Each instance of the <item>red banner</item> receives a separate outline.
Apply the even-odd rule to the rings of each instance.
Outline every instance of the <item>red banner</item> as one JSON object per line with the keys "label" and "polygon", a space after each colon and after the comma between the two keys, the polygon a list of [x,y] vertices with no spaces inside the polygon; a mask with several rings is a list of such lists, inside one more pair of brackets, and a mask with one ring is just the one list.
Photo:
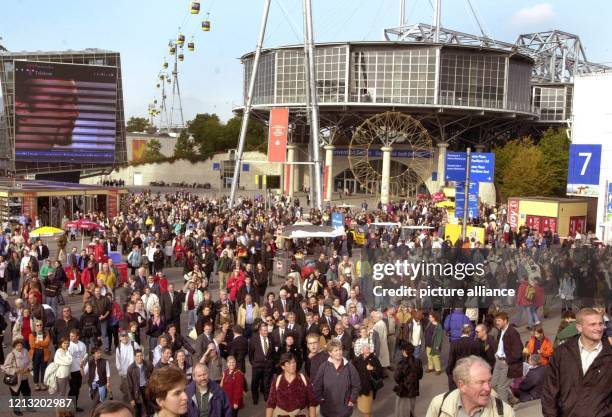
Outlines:
{"label": "red banner", "polygon": [[107,214],[110,219],[114,219],[118,214],[118,192],[115,190],[109,190],[108,199],[108,203],[107,208],[108,214]]}
{"label": "red banner", "polygon": [[324,166],[323,193],[323,198],[326,199],[328,194],[328,185],[329,173],[329,169],[330,167],[326,165],[327,166]]}
{"label": "red banner", "polygon": [[32,192],[24,192],[22,204],[22,214],[27,217],[29,217],[33,222],[37,214],[37,200],[36,193]]}
{"label": "red banner", "polygon": [[512,230],[517,230],[518,228],[519,216],[519,200],[517,200],[511,199],[513,200],[508,200],[508,222]]}
{"label": "red banner", "polygon": [[286,162],[287,135],[288,131],[289,113],[289,108],[273,108],[270,113],[269,131],[268,140],[268,162],[278,162],[282,163]]}

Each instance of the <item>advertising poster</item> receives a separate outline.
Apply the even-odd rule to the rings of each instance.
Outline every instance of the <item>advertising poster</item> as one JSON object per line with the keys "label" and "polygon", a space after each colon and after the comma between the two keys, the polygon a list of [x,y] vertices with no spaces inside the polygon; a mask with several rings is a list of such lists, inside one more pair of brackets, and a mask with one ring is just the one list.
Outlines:
{"label": "advertising poster", "polygon": [[270,112],[270,116],[268,142],[268,162],[275,162],[282,163],[286,162],[287,137],[289,117],[289,108],[273,108]]}

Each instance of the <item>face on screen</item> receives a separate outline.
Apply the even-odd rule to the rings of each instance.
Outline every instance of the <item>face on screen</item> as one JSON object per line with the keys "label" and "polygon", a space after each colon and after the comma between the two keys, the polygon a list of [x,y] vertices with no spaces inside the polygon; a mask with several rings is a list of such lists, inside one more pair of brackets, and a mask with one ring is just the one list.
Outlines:
{"label": "face on screen", "polygon": [[117,73],[115,68],[95,66],[25,61],[15,61],[15,160],[21,161],[71,162],[84,163],[106,163],[114,161],[114,154],[116,133],[117,89]]}
{"label": "face on screen", "polygon": [[47,149],[56,146],[69,146],[72,142],[72,136],[76,120],[79,115],[77,103],[77,90],[75,80],[48,79],[34,78],[25,81],[23,94],[19,96],[15,103],[16,127],[16,148]]}

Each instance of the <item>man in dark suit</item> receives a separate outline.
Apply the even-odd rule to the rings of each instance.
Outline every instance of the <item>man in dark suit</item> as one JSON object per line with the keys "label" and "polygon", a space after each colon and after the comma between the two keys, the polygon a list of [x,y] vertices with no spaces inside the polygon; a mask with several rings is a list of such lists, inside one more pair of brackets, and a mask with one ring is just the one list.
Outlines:
{"label": "man in dark suit", "polygon": [[258,403],[260,392],[263,393],[264,401],[267,401],[272,379],[274,371],[273,352],[274,350],[268,334],[268,328],[264,325],[260,325],[257,333],[251,337],[249,345],[249,359],[252,369],[251,391],[254,405]]}
{"label": "man in dark suit", "polygon": [[294,340],[296,345],[299,346],[302,344],[304,334],[302,326],[296,323],[296,315],[293,311],[287,314],[287,331],[294,335]]}
{"label": "man in dark suit", "polygon": [[150,414],[153,407],[146,395],[146,383],[150,377],[153,371],[153,366],[148,362],[144,360],[143,352],[139,349],[134,349],[134,362],[127,368],[127,373],[128,398],[132,407],[135,409],[136,417],[146,416]]}
{"label": "man in dark suit", "polygon": [[512,395],[509,388],[512,380],[523,376],[523,361],[522,354],[523,346],[520,335],[514,326],[510,325],[508,315],[504,312],[498,312],[495,317],[495,325],[499,332],[497,339],[495,358],[496,358],[495,366],[493,370],[492,381],[492,385],[500,399],[511,404],[518,402]]}
{"label": "man in dark suit", "polygon": [[319,319],[319,325],[327,324],[330,328],[330,330],[333,334],[337,321],[337,319],[333,316],[331,307],[326,305],[324,309],[324,313],[322,317]]}
{"label": "man in dark suit", "polygon": [[293,301],[288,298],[288,292],[284,289],[279,290],[279,299],[274,303],[274,307],[280,311],[283,316],[286,316],[291,310],[292,312],[294,306]]}
{"label": "man in dark suit", "polygon": [[223,305],[227,306],[232,317],[236,317],[236,310],[233,304],[229,299],[228,292],[224,289],[219,291],[219,299],[214,304],[214,308],[213,312],[215,319],[220,310]]}
{"label": "man in dark suit", "polygon": [[304,334],[315,333],[320,335],[320,330],[319,326],[316,322],[313,313],[310,312],[306,314],[306,323],[304,327]]}
{"label": "man in dark suit", "polygon": [[238,290],[236,298],[236,305],[239,306],[244,304],[245,296],[248,294],[250,294],[253,300],[257,300],[257,297],[255,288],[253,285],[251,277],[247,275],[245,278],[245,282],[243,286]]}
{"label": "man in dark suit", "polygon": [[182,309],[182,296],[183,292],[175,292],[173,283],[169,283],[167,292],[162,294],[160,298],[160,308],[162,316],[167,324],[175,324],[177,333],[181,334],[180,321],[180,316]]}
{"label": "man in dark suit", "polygon": [[238,369],[245,373],[245,361],[248,354],[249,346],[247,338],[243,336],[243,330],[241,326],[235,325],[233,328],[233,338],[228,346],[228,355],[235,357]]}
{"label": "man in dark suit", "polygon": [[460,338],[451,342],[449,350],[449,357],[446,371],[448,378],[449,392],[457,388],[452,376],[453,369],[458,361],[463,358],[472,355],[479,356],[486,360],[486,355],[483,344],[472,336],[473,330],[471,325],[466,324],[462,327]]}
{"label": "man in dark suit", "polygon": [[335,334],[334,338],[338,339],[342,344],[342,348],[344,358],[351,360],[353,351],[352,348],[352,339],[347,331],[346,332],[342,323],[337,323],[335,326]]}
{"label": "man in dark suit", "polygon": [[150,288],[152,293],[155,293],[159,298],[161,294],[161,290],[159,284],[155,282],[155,277],[151,274],[147,279],[147,283],[145,287],[146,288]]}
{"label": "man in dark suit", "polygon": [[283,317],[281,317],[277,320],[276,325],[271,334],[272,341],[274,350],[275,353],[279,351],[281,347],[285,340],[287,333],[287,320]]}
{"label": "man in dark suit", "polygon": [[36,241],[37,245],[36,249],[37,255],[37,260],[41,261],[48,258],[49,256],[49,249],[47,245],[43,244],[42,240],[39,237]]}

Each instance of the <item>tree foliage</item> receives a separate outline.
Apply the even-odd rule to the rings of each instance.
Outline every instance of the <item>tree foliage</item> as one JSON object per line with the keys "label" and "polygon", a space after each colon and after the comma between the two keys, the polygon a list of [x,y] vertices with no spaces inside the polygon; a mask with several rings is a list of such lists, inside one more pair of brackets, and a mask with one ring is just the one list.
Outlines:
{"label": "tree foliage", "polygon": [[558,130],[549,129],[544,134],[538,145],[539,149],[541,150],[544,170],[549,174],[552,187],[552,194],[558,196],[564,196],[566,192],[568,163],[570,142],[565,129],[556,129]]}
{"label": "tree foliage", "polygon": [[[242,122],[242,118],[238,116],[232,118],[224,125],[216,114],[205,114],[199,114],[190,122],[187,129],[189,134],[193,135],[194,143],[194,148],[201,157],[208,158],[219,152],[223,152],[237,147]],[[264,126],[261,122],[251,119],[247,131],[245,143],[245,150],[248,151],[261,149],[261,147],[264,142]]]}
{"label": "tree foliage", "polygon": [[154,127],[148,122],[150,121],[143,117],[131,117],[128,121],[126,127],[126,131],[131,133],[138,132],[145,132],[150,133],[152,128],[154,131]]}
{"label": "tree foliage", "polygon": [[164,156],[161,152],[161,144],[159,140],[155,139],[152,139],[146,142],[145,151],[144,162],[153,162],[160,161],[166,158]]}
{"label": "tree foliage", "polygon": [[173,157],[178,158],[191,159],[195,156],[195,144],[191,138],[187,130],[183,130],[180,134],[175,145]]}
{"label": "tree foliage", "polygon": [[517,196],[565,196],[569,148],[569,141],[564,129],[555,130],[549,129],[537,144],[529,137],[512,140],[494,150],[496,157],[496,186],[500,199],[504,202],[508,197]]}

